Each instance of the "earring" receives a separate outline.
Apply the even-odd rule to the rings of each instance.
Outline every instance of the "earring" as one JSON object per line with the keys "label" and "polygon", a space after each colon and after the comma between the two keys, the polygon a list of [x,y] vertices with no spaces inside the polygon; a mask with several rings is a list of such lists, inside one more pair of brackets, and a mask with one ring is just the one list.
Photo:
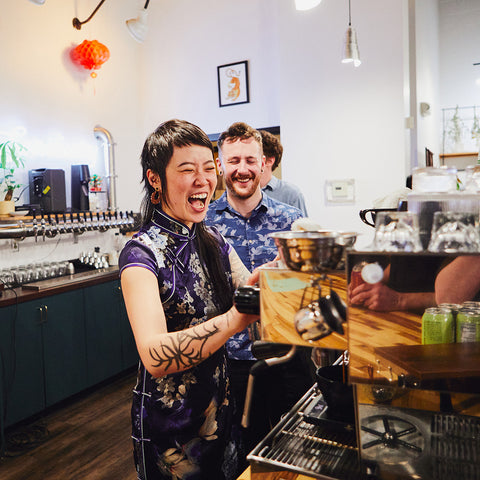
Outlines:
{"label": "earring", "polygon": [[161,194],[159,190],[159,187],[155,187],[155,191],[152,192],[150,199],[152,204],[156,205],[160,203],[161,199]]}

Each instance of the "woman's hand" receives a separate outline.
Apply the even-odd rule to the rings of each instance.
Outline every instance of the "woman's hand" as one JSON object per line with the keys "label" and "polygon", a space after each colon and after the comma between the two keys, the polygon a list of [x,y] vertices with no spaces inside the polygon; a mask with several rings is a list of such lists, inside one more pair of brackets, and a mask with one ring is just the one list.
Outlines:
{"label": "woman's hand", "polygon": [[277,255],[274,260],[271,261],[264,264],[259,267],[255,268],[251,275],[249,277],[246,282],[246,285],[254,285],[258,284],[260,274],[260,270],[266,268],[274,268],[278,266],[278,262],[281,258]]}

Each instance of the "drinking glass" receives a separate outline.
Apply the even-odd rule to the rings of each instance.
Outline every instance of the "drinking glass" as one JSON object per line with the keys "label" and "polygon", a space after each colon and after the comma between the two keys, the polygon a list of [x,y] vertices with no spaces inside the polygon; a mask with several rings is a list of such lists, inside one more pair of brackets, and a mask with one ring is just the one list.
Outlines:
{"label": "drinking glass", "polygon": [[12,287],[14,283],[14,278],[12,273],[10,269],[6,269],[0,270],[0,281],[4,283],[6,288]]}
{"label": "drinking glass", "polygon": [[475,193],[480,192],[480,165],[470,165],[465,168],[465,189],[467,192],[471,192]]}
{"label": "drinking glass", "polygon": [[374,243],[374,248],[379,251],[400,252],[415,252],[423,250],[420,240],[418,218],[416,214],[412,212],[378,212],[376,219]]}
{"label": "drinking glass", "polygon": [[434,252],[443,252],[447,253],[454,252],[478,252],[480,249],[480,235],[478,229],[478,214],[457,212],[436,212],[434,213],[432,230],[428,250]]}

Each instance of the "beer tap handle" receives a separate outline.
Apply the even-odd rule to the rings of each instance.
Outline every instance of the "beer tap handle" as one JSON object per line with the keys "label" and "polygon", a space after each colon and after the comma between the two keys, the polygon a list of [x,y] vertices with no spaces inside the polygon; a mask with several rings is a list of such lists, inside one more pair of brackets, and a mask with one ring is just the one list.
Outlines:
{"label": "beer tap handle", "polygon": [[41,218],[41,225],[43,241],[45,241],[46,228],[45,225],[45,220],[43,212],[42,211]]}
{"label": "beer tap handle", "polygon": [[36,242],[38,241],[37,237],[38,233],[38,226],[37,224],[36,213],[34,209],[33,214],[33,229],[35,241]]}

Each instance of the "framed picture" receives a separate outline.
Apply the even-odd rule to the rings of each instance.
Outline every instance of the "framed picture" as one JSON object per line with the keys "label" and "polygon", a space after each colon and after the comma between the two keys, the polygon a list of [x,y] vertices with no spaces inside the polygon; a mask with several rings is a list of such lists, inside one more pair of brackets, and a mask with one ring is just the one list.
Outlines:
{"label": "framed picture", "polygon": [[241,62],[222,65],[217,67],[219,106],[223,107],[231,105],[236,105],[245,103],[249,103],[248,74],[248,61],[243,61]]}

